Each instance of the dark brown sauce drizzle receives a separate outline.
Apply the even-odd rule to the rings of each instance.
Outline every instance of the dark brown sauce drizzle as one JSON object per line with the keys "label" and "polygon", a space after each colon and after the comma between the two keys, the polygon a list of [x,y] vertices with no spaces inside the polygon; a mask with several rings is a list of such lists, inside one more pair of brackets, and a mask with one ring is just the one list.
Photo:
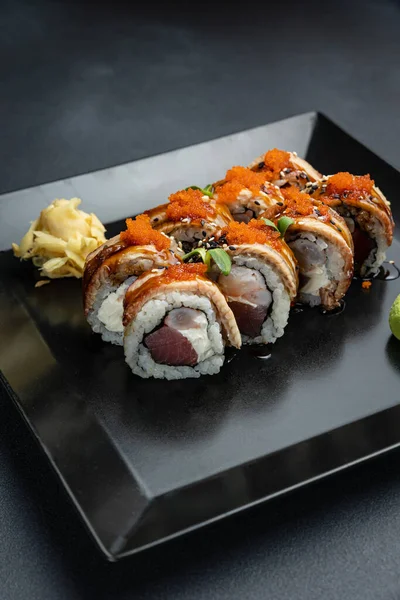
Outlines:
{"label": "dark brown sauce drizzle", "polygon": [[340,301],[339,306],[331,310],[328,310],[322,307],[319,308],[320,312],[322,315],[331,316],[337,315],[343,312],[345,308],[346,304],[344,299],[343,299],[341,300]]}
{"label": "dark brown sauce drizzle", "polygon": [[271,358],[272,356],[272,355],[270,352],[269,354],[263,355],[256,355],[255,358],[262,360],[267,360]]}
{"label": "dark brown sauce drizzle", "polygon": [[238,349],[231,347],[227,347],[225,350],[225,364],[229,364],[235,358],[238,353]]}
{"label": "dark brown sauce drizzle", "polygon": [[394,263],[385,261],[380,268],[378,273],[375,278],[379,280],[389,281],[397,279],[400,275],[400,271],[398,267]]}
{"label": "dark brown sauce drizzle", "polygon": [[291,311],[293,314],[296,314],[304,312],[305,309],[307,309],[307,305],[305,305],[299,302],[297,302],[293,305],[295,306],[292,306]]}
{"label": "dark brown sauce drizzle", "polygon": [[252,355],[256,358],[262,360],[266,360],[270,359],[272,355],[270,352],[268,345],[264,346],[260,345],[261,346],[256,346],[252,348]]}
{"label": "dark brown sauce drizzle", "polygon": [[373,276],[369,276],[361,277],[357,275],[352,278],[355,280],[369,281],[375,279],[383,281],[389,281],[394,280],[400,277],[400,271],[398,267],[394,263],[389,261],[385,261],[381,266],[377,274]]}
{"label": "dark brown sauce drizzle", "polygon": [[344,299],[342,299],[339,306],[331,310],[328,310],[320,306],[316,307],[312,307],[307,304],[303,304],[297,301],[291,309],[291,313],[296,314],[301,313],[305,311],[312,311],[318,309],[321,314],[330,316],[339,314],[344,311],[345,307],[345,303]]}

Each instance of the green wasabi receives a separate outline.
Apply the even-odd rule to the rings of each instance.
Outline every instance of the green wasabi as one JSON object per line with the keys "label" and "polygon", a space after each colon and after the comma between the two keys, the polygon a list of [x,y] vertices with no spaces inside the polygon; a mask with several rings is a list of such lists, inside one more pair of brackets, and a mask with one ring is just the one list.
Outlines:
{"label": "green wasabi", "polygon": [[389,325],[392,332],[395,337],[400,341],[400,293],[395,300],[391,308],[389,316]]}

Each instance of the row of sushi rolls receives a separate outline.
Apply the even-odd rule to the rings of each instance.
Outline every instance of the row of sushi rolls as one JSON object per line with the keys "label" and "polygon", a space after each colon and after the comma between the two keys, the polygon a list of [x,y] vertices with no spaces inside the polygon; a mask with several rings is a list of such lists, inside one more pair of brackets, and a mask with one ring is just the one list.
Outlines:
{"label": "row of sushi rolls", "polygon": [[226,346],[240,347],[249,344],[272,344],[284,334],[291,308],[296,303],[321,307],[323,311],[333,311],[340,306],[354,275],[367,280],[377,274],[385,258],[385,252],[392,242],[394,224],[389,203],[369,175],[353,175],[347,172],[324,176],[294,152],[272,149],[246,167],[236,166],[228,170],[223,179],[203,188],[192,186],[171,194],[167,202],[126,221],[126,229],[88,254],[83,266],[83,294],[85,315],[93,331],[101,335],[104,341],[123,346],[126,361],[134,374],[144,378],[154,377],[172,380],[216,374],[223,366]]}

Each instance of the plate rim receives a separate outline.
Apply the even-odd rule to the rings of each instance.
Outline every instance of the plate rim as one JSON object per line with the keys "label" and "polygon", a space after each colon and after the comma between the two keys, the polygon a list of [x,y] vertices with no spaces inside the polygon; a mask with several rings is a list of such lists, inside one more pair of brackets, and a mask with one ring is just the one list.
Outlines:
{"label": "plate rim", "polygon": [[[129,542],[133,539],[140,525],[142,517],[151,509],[153,505],[171,493],[147,496],[148,503],[125,539],[118,545],[106,546],[79,503],[78,499],[69,486],[51,454],[46,451],[46,446],[37,433],[16,394],[0,370],[0,385],[11,400],[60,480],[63,488],[95,541],[107,559],[111,561],[127,557],[213,523],[307,485],[395,449],[400,446],[400,433],[397,441],[390,439],[383,441],[381,446],[361,455],[357,455],[357,448],[353,448],[354,454],[351,459],[347,458],[338,466],[329,469],[323,468],[320,473],[286,486],[233,508],[167,535],[129,549]],[[311,444],[322,437],[331,438],[344,430],[359,427],[361,423],[370,423],[378,418],[388,425],[400,417],[400,405],[395,405],[362,418],[279,450],[275,452],[241,464],[199,481],[176,489],[174,493],[179,493],[185,490],[212,480],[224,473],[247,469],[271,459],[275,459],[285,453],[292,452],[300,445]],[[270,125],[277,124],[297,117],[312,118],[314,129],[320,119],[328,123],[353,140],[400,176],[399,170],[355,137],[322,111],[307,111],[259,126],[237,131],[206,141],[198,142],[189,146],[180,147],[116,165],[71,176],[76,177],[82,175],[99,173],[106,170],[168,154],[176,150],[193,147],[204,144],[239,133],[249,132]],[[15,192],[29,190],[39,186],[36,185],[11,191]],[[3,196],[9,193],[0,194],[0,203]],[[47,183],[54,183],[61,180],[55,180]],[[0,253],[12,251],[4,250]]]}

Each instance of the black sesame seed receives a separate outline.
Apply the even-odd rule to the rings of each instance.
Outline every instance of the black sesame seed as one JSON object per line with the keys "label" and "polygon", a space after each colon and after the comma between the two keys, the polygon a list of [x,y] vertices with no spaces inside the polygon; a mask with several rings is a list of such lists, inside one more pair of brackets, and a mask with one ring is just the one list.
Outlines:
{"label": "black sesame seed", "polygon": [[265,162],[263,161],[259,163],[258,164],[258,168],[261,169],[265,167]]}
{"label": "black sesame seed", "polygon": [[315,213],[319,216],[321,216],[321,211],[320,213],[319,209],[315,209]]}
{"label": "black sesame seed", "polygon": [[202,236],[205,237],[206,237],[207,234],[206,231],[202,231]]}
{"label": "black sesame seed", "polygon": [[276,204],[280,206],[283,206],[285,204],[282,202],[277,202]]}
{"label": "black sesame seed", "polygon": [[288,174],[292,172],[292,169],[290,168],[284,168],[283,171],[283,173]]}
{"label": "black sesame seed", "polygon": [[342,233],[342,229],[338,227],[337,226],[337,230],[341,233]]}
{"label": "black sesame seed", "polygon": [[152,220],[155,222],[156,222],[160,219],[156,217]]}
{"label": "black sesame seed", "polygon": [[255,203],[258,207],[260,204],[260,202],[256,200],[255,199]]}
{"label": "black sesame seed", "polygon": [[331,219],[330,218],[330,223],[333,225],[335,225],[335,222]]}
{"label": "black sesame seed", "polygon": [[235,246],[229,246],[229,250],[233,251],[237,249],[236,248]]}

